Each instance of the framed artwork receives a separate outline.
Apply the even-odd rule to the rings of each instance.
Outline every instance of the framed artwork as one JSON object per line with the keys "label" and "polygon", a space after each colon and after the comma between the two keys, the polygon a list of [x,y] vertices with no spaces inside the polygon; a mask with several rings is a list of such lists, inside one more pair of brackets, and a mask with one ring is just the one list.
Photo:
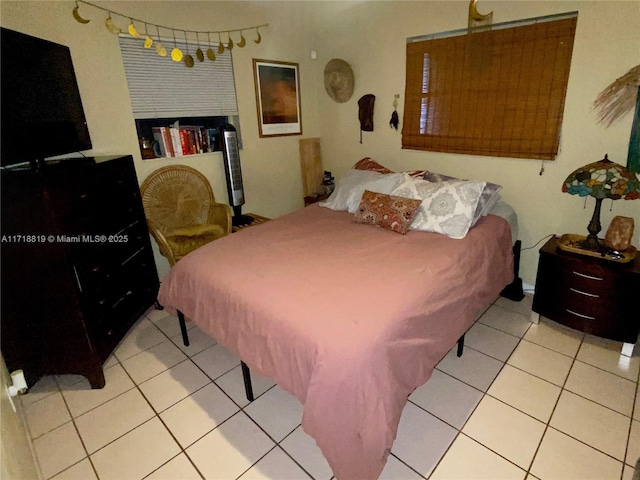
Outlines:
{"label": "framed artwork", "polygon": [[293,135],[302,135],[302,129],[299,78],[299,64],[295,63],[253,59],[256,97],[259,131],[259,136],[264,137]]}

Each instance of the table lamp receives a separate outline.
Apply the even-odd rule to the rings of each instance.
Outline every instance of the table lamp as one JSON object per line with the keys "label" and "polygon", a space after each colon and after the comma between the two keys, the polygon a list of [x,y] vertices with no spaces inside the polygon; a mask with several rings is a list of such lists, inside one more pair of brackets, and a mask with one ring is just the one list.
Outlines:
{"label": "table lamp", "polygon": [[584,241],[580,242],[578,247],[584,250],[595,251],[602,251],[602,246],[596,235],[601,231],[600,214],[602,200],[606,198],[614,200],[622,199],[631,200],[640,198],[640,182],[636,175],[623,166],[609,160],[606,154],[604,159],[578,168],[567,177],[562,186],[562,191],[574,195],[582,197],[593,196],[596,200],[594,212],[588,227],[589,234]]}

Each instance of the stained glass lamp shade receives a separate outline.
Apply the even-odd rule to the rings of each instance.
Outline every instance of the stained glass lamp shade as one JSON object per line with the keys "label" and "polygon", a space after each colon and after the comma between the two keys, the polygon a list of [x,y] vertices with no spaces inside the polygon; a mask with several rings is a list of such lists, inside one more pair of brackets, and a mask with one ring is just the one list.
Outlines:
{"label": "stained glass lamp shade", "polygon": [[568,176],[562,187],[563,192],[582,197],[591,196],[596,199],[596,204],[592,218],[588,226],[589,234],[581,246],[584,250],[601,251],[601,245],[596,235],[601,231],[600,212],[602,200],[606,198],[614,200],[622,199],[631,200],[640,199],[640,182],[636,175],[623,166],[609,160],[607,154],[603,160],[580,167]]}

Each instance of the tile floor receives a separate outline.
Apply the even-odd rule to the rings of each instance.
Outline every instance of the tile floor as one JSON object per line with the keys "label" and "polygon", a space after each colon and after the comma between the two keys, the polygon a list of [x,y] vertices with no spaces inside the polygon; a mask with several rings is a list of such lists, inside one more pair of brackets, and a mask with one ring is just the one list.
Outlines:
{"label": "tile floor", "polygon": [[[640,393],[638,389],[640,351],[630,358],[618,356],[620,344],[585,335],[544,320],[537,325],[530,324],[531,297],[517,303],[500,298],[468,332],[464,356],[457,358],[453,350],[440,362],[431,379],[411,395],[402,416],[397,439],[381,479],[610,479],[630,480],[640,452]],[[159,311],[151,311],[137,323],[106,365],[106,388],[91,391],[86,380],[77,376],[45,377],[21,398],[44,479],[110,480],[273,479],[332,479],[332,472],[312,439],[300,428],[302,408],[298,401],[267,379],[254,375],[255,402],[247,403],[238,359],[192,325],[190,331],[191,347],[182,346],[177,320]]]}

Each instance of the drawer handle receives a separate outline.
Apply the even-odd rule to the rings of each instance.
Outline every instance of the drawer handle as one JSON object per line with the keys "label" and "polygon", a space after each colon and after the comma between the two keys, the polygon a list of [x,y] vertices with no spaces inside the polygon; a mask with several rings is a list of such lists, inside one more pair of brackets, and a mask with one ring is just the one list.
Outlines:
{"label": "drawer handle", "polygon": [[587,275],[579,272],[573,271],[574,274],[581,277],[593,280],[603,281],[603,278]]}
{"label": "drawer handle", "polygon": [[594,317],[578,313],[568,309],[566,309],[567,312],[577,316],[583,318],[590,320],[595,320],[596,318]]}
{"label": "drawer handle", "polygon": [[587,296],[595,298],[599,298],[600,297],[599,295],[581,291],[573,288],[570,288],[570,290],[576,293]]}

